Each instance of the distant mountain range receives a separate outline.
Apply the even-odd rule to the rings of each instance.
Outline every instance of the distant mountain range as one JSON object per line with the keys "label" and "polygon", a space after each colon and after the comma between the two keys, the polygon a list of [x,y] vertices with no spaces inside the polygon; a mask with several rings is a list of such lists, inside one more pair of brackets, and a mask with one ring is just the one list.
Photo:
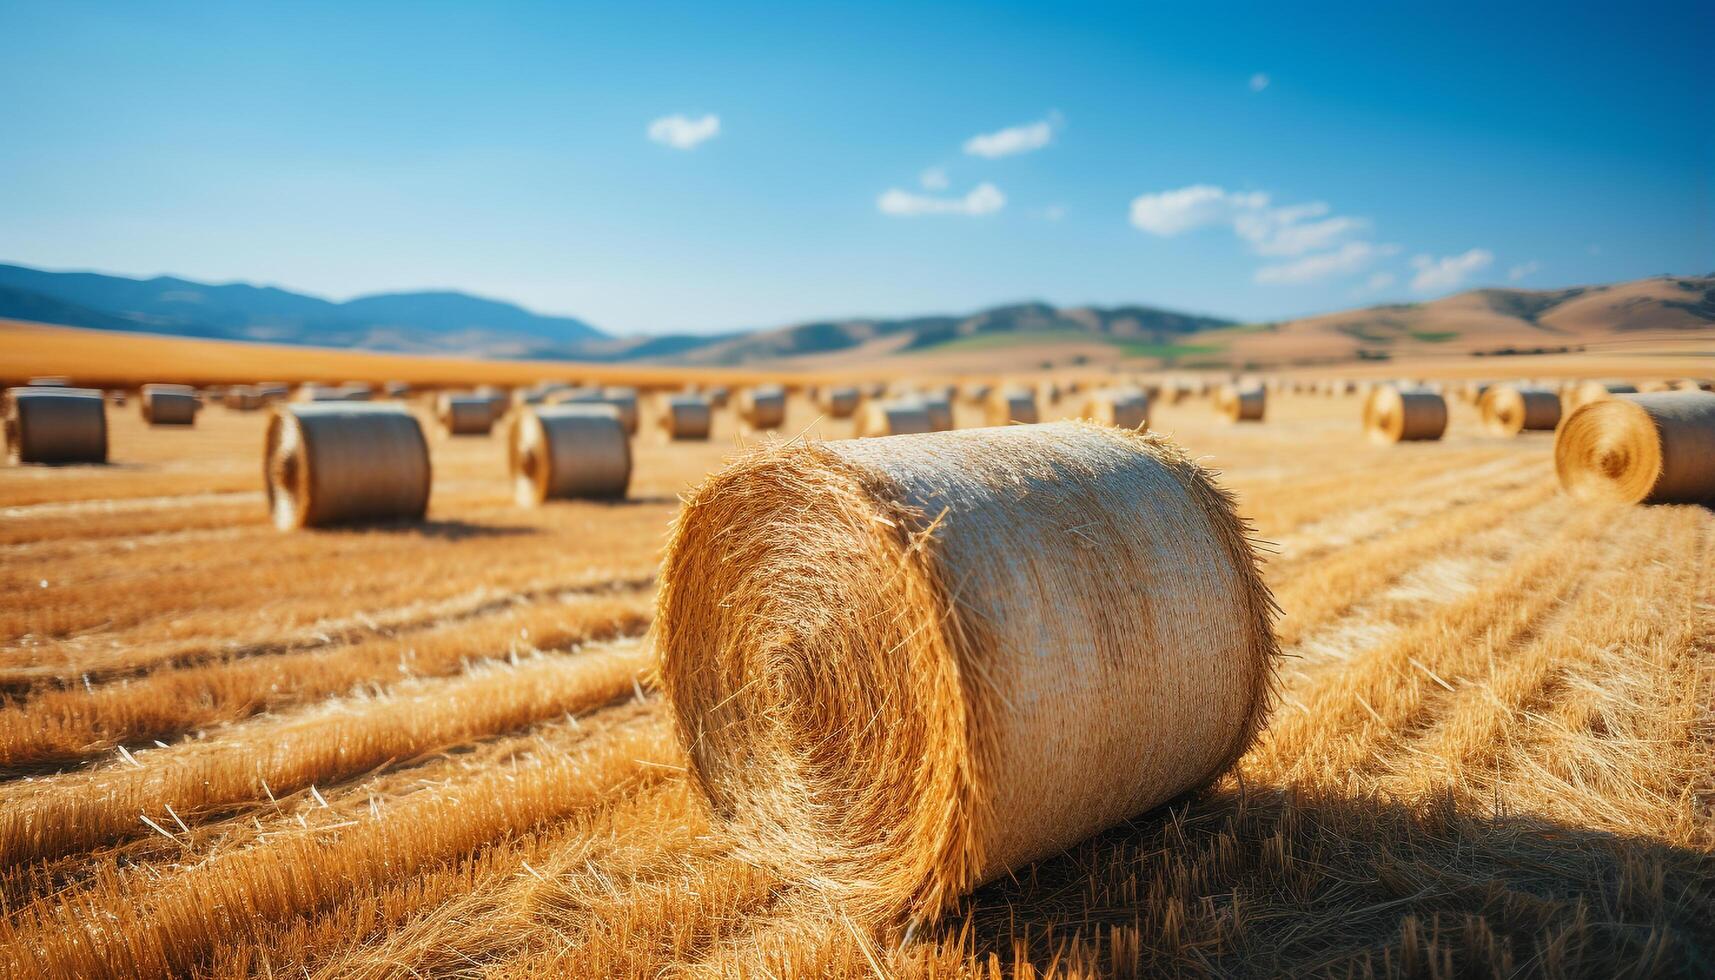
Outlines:
{"label": "distant mountain range", "polygon": [[1431,353],[1459,353],[1578,345],[1616,336],[1715,330],[1715,278],[1666,276],[1626,283],[1555,290],[1478,289],[1424,303],[1383,305],[1279,322],[1248,324],[1136,305],[1060,307],[1038,302],[1004,305],[966,315],[821,320],[777,328],[719,334],[616,338],[576,318],[539,315],[512,304],[451,292],[378,294],[337,303],[272,287],[206,284],[167,276],[144,280],[90,273],[63,273],[0,264],[0,317],[100,329],[426,354],[720,366],[763,363],[820,367],[878,359],[909,358],[929,363],[1041,363],[1056,358],[1098,362],[1127,358],[1190,366],[1253,366]]}

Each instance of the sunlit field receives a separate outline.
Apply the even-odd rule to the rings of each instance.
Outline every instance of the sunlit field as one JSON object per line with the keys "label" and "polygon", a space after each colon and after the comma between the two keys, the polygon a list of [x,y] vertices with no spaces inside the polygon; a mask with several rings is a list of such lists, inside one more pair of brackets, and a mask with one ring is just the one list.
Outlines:
{"label": "sunlit field", "polygon": [[[658,563],[679,495],[750,440],[850,436],[797,395],[777,436],[747,433],[723,410],[709,442],[667,443],[645,412],[628,500],[514,505],[502,438],[440,436],[421,405],[435,472],[427,522],[397,527],[280,533],[266,520],[260,459],[265,413],[206,408],[193,429],[147,428],[132,405],[109,409],[111,465],[0,468],[0,908],[0,957],[14,976],[616,976],[1643,975],[1706,974],[1715,963],[1715,519],[1702,506],[1589,507],[1556,489],[1549,432],[1504,439],[1484,433],[1474,407],[1454,399],[1444,440],[1384,447],[1363,440],[1356,396],[1276,395],[1262,425],[1220,423],[1205,398],[1154,407],[1151,423],[1219,472],[1264,545],[1285,657],[1278,701],[1261,739],[1219,783],[982,888],[933,924],[860,923],[811,889],[743,862],[704,812],[653,678],[649,632]],[[981,424],[978,407],[958,405],[961,426]]]}

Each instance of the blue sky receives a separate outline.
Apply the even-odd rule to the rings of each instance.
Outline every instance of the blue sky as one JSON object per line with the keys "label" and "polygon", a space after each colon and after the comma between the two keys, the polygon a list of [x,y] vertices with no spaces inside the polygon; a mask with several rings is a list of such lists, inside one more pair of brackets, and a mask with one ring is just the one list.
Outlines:
{"label": "blue sky", "polygon": [[1605,5],[1115,5],[403,4],[0,3],[0,260],[48,267],[274,284],[337,298],[378,291],[451,287],[585,319],[619,333],[745,328],[830,316],[960,311],[1012,300],[1149,304],[1255,319],[1436,296],[1474,285],[1552,286],[1715,270],[1715,79],[1709,47],[1715,12],[1709,3]]}

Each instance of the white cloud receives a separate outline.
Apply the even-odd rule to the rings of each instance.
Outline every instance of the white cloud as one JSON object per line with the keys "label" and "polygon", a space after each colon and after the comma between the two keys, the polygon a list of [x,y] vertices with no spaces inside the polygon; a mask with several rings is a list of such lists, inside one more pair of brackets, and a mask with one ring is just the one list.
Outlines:
{"label": "white cloud", "polygon": [[681,150],[689,150],[701,143],[718,135],[721,126],[718,115],[707,114],[695,120],[680,113],[656,119],[650,123],[647,132],[650,140]]}
{"label": "white cloud", "polygon": [[923,171],[919,178],[921,186],[928,190],[945,190],[949,185],[949,179],[944,168],[932,167]]}
{"label": "white cloud", "polygon": [[1397,253],[1398,247],[1391,245],[1376,245],[1370,242],[1356,241],[1347,243],[1334,251],[1308,256],[1289,262],[1262,266],[1253,276],[1255,283],[1266,285],[1299,285],[1356,272],[1378,257]]}
{"label": "white cloud", "polygon": [[1397,280],[1396,274],[1388,271],[1378,271],[1370,276],[1366,282],[1366,287],[1369,291],[1378,292],[1393,286]]}
{"label": "white cloud", "polygon": [[1251,91],[1256,92],[1261,92],[1269,86],[1271,80],[1267,74],[1258,72],[1252,75],[1249,80],[1249,86]]}
{"label": "white cloud", "polygon": [[1509,271],[1507,277],[1509,281],[1517,282],[1540,271],[1542,265],[1536,260],[1531,260],[1514,266]]}
{"label": "white cloud", "polygon": [[1313,202],[1270,208],[1270,196],[1261,192],[1232,192],[1213,185],[1200,184],[1169,191],[1142,195],[1131,201],[1130,222],[1143,231],[1166,237],[1201,227],[1226,224],[1259,255],[1292,256],[1330,248],[1369,225],[1364,219],[1329,215],[1331,208],[1324,202]]}
{"label": "white cloud", "polygon": [[882,213],[894,216],[907,217],[935,214],[952,214],[975,217],[991,214],[1002,209],[1007,201],[1001,191],[992,184],[984,182],[978,185],[961,198],[948,198],[917,194],[895,188],[885,192],[877,198],[877,207]]}
{"label": "white cloud", "polygon": [[1055,113],[1042,120],[971,137],[963,145],[964,152],[971,155],[989,158],[995,158],[1037,150],[1049,144],[1061,118]]}
{"label": "white cloud", "polygon": [[1130,204],[1130,221],[1139,229],[1159,236],[1170,237],[1200,227],[1233,222],[1238,215],[1267,207],[1268,195],[1258,192],[1228,192],[1217,186],[1198,184],[1174,190],[1137,196]]}
{"label": "white cloud", "polygon": [[1493,260],[1493,254],[1485,249],[1474,248],[1458,255],[1437,258],[1427,255],[1419,255],[1413,258],[1412,265],[1417,271],[1411,282],[1411,288],[1418,292],[1444,291],[1456,287],[1471,274],[1490,265]]}

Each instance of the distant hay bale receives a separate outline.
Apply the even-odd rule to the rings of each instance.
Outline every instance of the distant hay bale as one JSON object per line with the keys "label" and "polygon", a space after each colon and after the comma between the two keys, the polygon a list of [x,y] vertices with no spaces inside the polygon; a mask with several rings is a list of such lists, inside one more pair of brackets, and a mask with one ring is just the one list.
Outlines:
{"label": "distant hay bale", "polygon": [[926,404],[919,399],[895,399],[891,400],[869,400],[858,414],[855,429],[855,436],[862,437],[928,433],[935,431]]}
{"label": "distant hay bale", "polygon": [[965,387],[965,398],[968,403],[974,405],[985,405],[993,391],[993,386],[986,383],[973,383]]}
{"label": "distant hay bale", "polygon": [[931,429],[936,432],[953,430],[956,426],[953,404],[951,398],[946,395],[943,388],[935,388],[919,397],[928,415]]}
{"label": "distant hay bale", "polygon": [[151,425],[194,426],[201,404],[194,389],[189,386],[174,384],[144,384],[141,389],[139,404],[142,418]]}
{"label": "distant hay bale", "polygon": [[1110,388],[1090,393],[1084,404],[1080,417],[1126,429],[1139,429],[1148,425],[1149,406],[1148,396],[1139,388]]}
{"label": "distant hay bale", "polygon": [[1637,394],[1636,386],[1621,382],[1586,381],[1571,383],[1569,390],[1562,390],[1564,411],[1568,417],[1579,408],[1590,403],[1608,399],[1617,394]]}
{"label": "distant hay bale", "polygon": [[1261,422],[1264,418],[1267,399],[1266,392],[1259,386],[1241,386],[1234,384],[1225,384],[1215,391],[1214,406],[1217,413],[1229,422]]}
{"label": "distant hay bale", "polygon": [[778,385],[760,385],[745,389],[738,395],[737,412],[740,419],[753,429],[761,430],[778,428],[785,422],[786,394],[784,388]]}
{"label": "distant hay bale", "polygon": [[315,382],[306,382],[299,385],[294,396],[296,401],[305,403],[328,402],[336,402],[345,400],[345,390],[339,386]]}
{"label": "distant hay bale", "polygon": [[1014,423],[1025,424],[1036,424],[1040,419],[1035,389],[1014,386],[991,391],[986,408],[988,426],[1002,426]]}
{"label": "distant hay bale", "polygon": [[1561,396],[1553,389],[1510,384],[1501,384],[1488,387],[1478,403],[1486,428],[1494,434],[1512,436],[1524,431],[1552,430],[1559,424],[1562,414]]}
{"label": "distant hay bale", "polygon": [[427,444],[415,415],[395,404],[328,403],[277,405],[266,429],[264,462],[269,511],[276,526],[283,530],[370,521],[422,520],[430,493],[431,469]]}
{"label": "distant hay bale", "polygon": [[1562,487],[1582,499],[1639,503],[1715,503],[1715,394],[1698,391],[1643,394],[1628,394],[1592,401],[1571,412],[1559,429],[1555,443],[1555,467]]}
{"label": "distant hay bale", "polygon": [[237,411],[253,411],[261,408],[266,403],[262,393],[256,386],[248,385],[234,385],[228,387],[223,394],[222,402],[227,409]]}
{"label": "distant hay bale", "polygon": [[100,390],[50,386],[27,386],[8,389],[4,401],[3,432],[8,461],[12,463],[103,463],[107,461],[108,441],[105,402]]}
{"label": "distant hay bale", "polygon": [[622,427],[627,435],[635,435],[639,428],[638,394],[636,388],[623,386],[611,386],[603,389],[601,401],[617,410]]}
{"label": "distant hay bale", "polygon": [[448,435],[488,435],[495,420],[493,399],[489,397],[475,394],[442,392],[436,399],[436,418]]}
{"label": "distant hay bale", "polygon": [[662,405],[661,427],[672,440],[708,440],[711,431],[713,410],[709,400],[699,395],[681,394],[667,397]]}
{"label": "distant hay bale", "polygon": [[1242,754],[1266,714],[1278,652],[1271,628],[1272,603],[1233,503],[1201,468],[1164,439],[1084,422],[762,448],[709,478],[688,497],[674,527],[661,573],[654,637],[663,684],[693,779],[744,855],[794,881],[816,883],[859,914],[933,917],[958,895],[1213,780]]}
{"label": "distant hay bale", "polygon": [[862,402],[862,394],[856,386],[829,386],[821,392],[820,403],[823,410],[832,418],[843,419],[853,417]]}
{"label": "distant hay bale", "polygon": [[524,409],[514,418],[508,434],[509,465],[518,504],[535,507],[550,499],[579,498],[624,498],[629,484],[632,462],[630,444],[619,407],[609,404],[583,404]]}
{"label": "distant hay bale", "polygon": [[283,382],[260,382],[254,386],[265,404],[271,404],[275,402],[289,399],[291,392],[290,386]]}
{"label": "distant hay bale", "polygon": [[703,393],[709,404],[715,408],[724,408],[729,404],[730,396],[730,389],[724,385],[711,385]]}
{"label": "distant hay bale", "polygon": [[338,387],[339,400],[359,402],[374,400],[375,389],[370,383],[358,381],[348,381]]}
{"label": "distant hay bale", "polygon": [[396,400],[402,400],[408,397],[412,392],[412,386],[405,382],[395,380],[384,382],[382,389],[386,398]]}
{"label": "distant hay bale", "polygon": [[1372,441],[1383,443],[1395,443],[1403,441],[1431,441],[1441,439],[1448,423],[1448,407],[1445,399],[1441,394],[1423,389],[1386,386],[1374,390],[1364,404],[1362,420],[1364,429]]}
{"label": "distant hay bale", "polygon": [[63,388],[70,387],[70,379],[64,376],[40,376],[29,378],[26,384],[30,387],[54,387]]}

